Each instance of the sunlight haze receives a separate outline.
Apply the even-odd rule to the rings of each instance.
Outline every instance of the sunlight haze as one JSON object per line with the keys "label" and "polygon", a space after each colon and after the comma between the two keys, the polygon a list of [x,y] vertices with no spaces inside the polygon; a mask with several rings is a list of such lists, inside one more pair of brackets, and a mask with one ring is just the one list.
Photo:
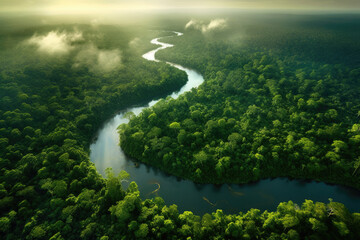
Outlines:
{"label": "sunlight haze", "polygon": [[210,0],[206,1],[202,0],[197,1],[183,0],[151,0],[147,1],[143,0],[135,0],[131,1],[123,0],[106,0],[102,1],[90,0],[80,0],[76,1],[64,0],[56,0],[52,1],[48,0],[2,0],[0,4],[2,12],[23,11],[33,11],[49,13],[82,13],[103,12],[127,10],[141,10],[162,9],[173,8],[177,9],[190,8],[195,8],[199,9],[206,8],[228,8],[251,9],[281,9],[304,10],[318,10],[322,11],[329,10],[346,10],[358,11],[360,8],[360,2],[356,0],[345,0],[341,1],[327,0],[316,1],[306,0],[294,1],[296,0],[277,0],[273,1],[265,0],[256,0],[252,1],[246,0],[228,0],[220,1]]}

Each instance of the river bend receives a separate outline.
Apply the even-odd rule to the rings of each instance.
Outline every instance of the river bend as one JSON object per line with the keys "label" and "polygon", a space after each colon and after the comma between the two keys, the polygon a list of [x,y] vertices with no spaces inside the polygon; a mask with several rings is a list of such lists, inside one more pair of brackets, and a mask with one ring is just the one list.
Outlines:
{"label": "river bend", "polygon": [[[116,174],[123,170],[127,171],[131,177],[131,181],[135,181],[138,185],[142,198],[152,198],[156,196],[162,197],[167,205],[176,204],[180,212],[187,210],[199,215],[212,212],[216,209],[223,209],[225,213],[234,214],[241,211],[244,212],[252,208],[257,208],[261,210],[276,210],[277,205],[281,202],[291,200],[296,203],[300,204],[306,199],[310,199],[314,201],[328,202],[329,198],[345,204],[351,212],[360,212],[360,191],[338,185],[331,185],[320,182],[296,180],[291,180],[284,178],[268,179],[249,184],[224,184],[219,186],[211,184],[196,184],[188,180],[184,180],[173,176],[170,176],[155,168],[141,163],[136,164],[124,154],[123,150],[119,146],[119,135],[116,128],[121,124],[129,121],[124,117],[125,113],[130,111],[137,115],[145,108],[150,107],[157,103],[159,100],[154,100],[143,106],[121,110],[119,114],[105,122],[103,126],[99,131],[96,141],[90,145],[90,159],[95,165],[98,172],[104,176],[106,168],[111,167]],[[188,79],[187,83],[177,92],[169,94],[174,99],[185,92],[197,87],[204,81],[203,76],[194,70],[172,63],[166,62],[174,67],[186,72]],[[156,38],[150,42],[159,47],[144,54],[143,56],[146,60],[160,62],[154,55],[159,51],[174,46],[159,40],[170,37],[180,37],[184,34],[175,31],[173,36]],[[159,191],[154,191],[160,187]]]}

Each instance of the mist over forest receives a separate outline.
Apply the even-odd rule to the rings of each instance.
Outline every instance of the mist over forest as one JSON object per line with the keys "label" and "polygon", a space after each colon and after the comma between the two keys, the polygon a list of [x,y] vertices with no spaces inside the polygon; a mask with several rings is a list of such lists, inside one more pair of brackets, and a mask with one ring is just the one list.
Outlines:
{"label": "mist over forest", "polygon": [[[89,0],[75,3],[65,0],[53,1],[5,1],[0,4],[0,130],[0,235],[5,239],[292,239],[357,239],[360,234],[360,91],[360,19],[358,2],[350,0],[341,2],[325,1],[256,1],[252,3],[243,1],[136,1],[129,3],[108,0],[101,3]],[[177,94],[185,86],[191,87]]]}

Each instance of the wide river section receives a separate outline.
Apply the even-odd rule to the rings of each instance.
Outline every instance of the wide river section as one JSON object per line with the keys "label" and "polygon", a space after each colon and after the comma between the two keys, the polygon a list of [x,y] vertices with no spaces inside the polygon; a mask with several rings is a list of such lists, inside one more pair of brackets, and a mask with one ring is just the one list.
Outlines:
{"label": "wide river section", "polygon": [[[339,185],[331,185],[320,182],[311,181],[293,180],[282,178],[268,179],[249,184],[225,184],[221,185],[205,184],[196,184],[190,181],[170,176],[155,168],[141,163],[136,163],[126,156],[119,145],[119,135],[116,128],[121,124],[129,122],[124,113],[131,111],[137,115],[145,108],[153,106],[158,100],[153,100],[147,104],[122,110],[114,117],[105,122],[103,126],[99,131],[95,142],[90,145],[90,159],[95,164],[97,171],[105,177],[105,169],[111,167],[116,174],[123,170],[127,171],[131,176],[130,181],[136,181],[143,199],[147,198],[162,197],[167,205],[176,204],[180,212],[189,211],[199,215],[212,212],[217,209],[223,209],[224,213],[233,214],[246,211],[252,208],[257,208],[261,210],[276,210],[277,205],[281,202],[291,200],[296,203],[301,204],[306,198],[314,201],[329,202],[329,198],[342,203],[352,212],[360,212],[360,191]],[[167,62],[172,66],[186,72],[188,76],[188,82],[177,92],[169,94],[174,99],[185,92],[197,87],[204,81],[203,76],[194,70],[172,63]],[[174,46],[158,40],[173,37],[181,37],[183,33],[175,32],[170,36],[154,39],[150,42],[159,47],[143,55],[146,60],[159,62],[155,56],[156,52]]]}

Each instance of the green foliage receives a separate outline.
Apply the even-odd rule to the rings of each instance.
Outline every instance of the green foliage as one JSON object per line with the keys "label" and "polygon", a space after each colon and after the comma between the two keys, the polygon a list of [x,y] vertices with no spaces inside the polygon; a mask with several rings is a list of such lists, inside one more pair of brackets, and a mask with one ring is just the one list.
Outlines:
{"label": "green foliage", "polygon": [[140,225],[138,230],[135,231],[135,237],[138,238],[146,238],[146,235],[147,237],[149,231],[148,226],[148,225],[144,223]]}
{"label": "green foliage", "polygon": [[3,233],[7,233],[10,228],[10,222],[9,218],[5,217],[1,217],[0,220],[0,231]]}
{"label": "green foliage", "polygon": [[343,62],[334,63],[327,59],[318,60],[305,55],[301,48],[295,47],[290,55],[287,47],[282,49],[259,46],[244,39],[240,44],[228,41],[217,35],[204,37],[200,32],[189,31],[183,37],[170,39],[177,47],[159,52],[159,56],[167,61],[180,63],[198,69],[205,77],[205,83],[198,88],[186,93],[175,100],[168,98],[145,110],[138,117],[133,117],[127,125],[123,125],[120,131],[120,145],[127,154],[141,161],[157,167],[171,174],[198,182],[209,183],[244,183],[262,178],[283,176],[295,178],[317,179],[328,182],[339,183],[359,188],[360,179],[359,168],[360,142],[358,110],[360,93],[356,79],[352,74],[360,65],[356,64],[347,65]]}
{"label": "green foliage", "polygon": [[141,201],[139,197],[139,192],[137,191],[137,187],[133,181],[128,188],[128,193],[123,200],[117,202],[117,204],[111,207],[110,207],[109,211],[110,211],[112,215],[116,216],[119,222],[119,224],[124,224],[128,222],[131,218],[132,216],[137,214],[138,213],[140,209]]}
{"label": "green foliage", "polygon": [[40,239],[44,237],[46,233],[46,232],[41,226],[37,226],[33,228],[30,234],[30,239]]}
{"label": "green foliage", "polygon": [[[133,207],[140,208],[141,202],[136,186],[132,184],[129,188],[129,194],[123,191],[121,182],[130,176],[123,171],[116,177],[109,173],[106,180],[99,176],[89,159],[89,147],[91,140],[102,123],[120,109],[170,93],[186,83],[186,74],[164,63],[152,63],[141,58],[141,52],[155,47],[147,42],[158,33],[154,32],[146,34],[137,49],[129,46],[129,42],[144,31],[141,29],[134,30],[104,25],[101,29],[94,29],[87,25],[69,25],[23,28],[15,24],[13,29],[2,28],[1,32],[0,45],[7,41],[14,41],[15,45],[8,48],[1,48],[0,57],[7,62],[1,61],[0,72],[0,201],[0,215],[1,235],[7,234],[8,239],[66,239],[93,238],[98,229],[90,219],[101,221],[101,217],[110,219],[109,208],[118,204],[128,207],[127,211],[118,210],[118,215],[126,215]],[[65,55],[49,56],[24,43],[34,35],[44,36],[52,31],[71,33],[75,30],[82,33],[83,40],[71,46],[72,52]],[[104,51],[122,48],[122,66],[110,72],[95,71],[86,65],[75,67],[76,56],[91,44]],[[138,142],[142,137],[141,132],[133,137]],[[144,235],[145,228],[141,227],[140,235]],[[106,237],[105,233],[97,237]],[[94,216],[99,215],[99,219]]]}
{"label": "green foliage", "polygon": [[[185,83],[186,74],[165,64],[145,61],[140,56],[144,51],[154,48],[147,42],[160,33],[116,26],[103,26],[96,28],[86,25],[45,25],[34,27],[17,26],[1,19],[0,50],[0,236],[5,239],[141,239],[300,239],[306,237],[310,239],[354,239],[360,235],[359,228],[360,218],[358,213],[350,214],[343,205],[333,202],[328,204],[305,201],[300,208],[291,202],[281,203],[275,212],[261,212],[255,209],[235,215],[225,215],[221,210],[199,217],[188,211],[179,214],[176,205],[166,206],[164,200],[160,198],[142,200],[136,183],[131,183],[125,191],[121,182],[129,177],[125,171],[116,176],[109,170],[105,179],[101,177],[89,160],[89,147],[92,137],[103,122],[120,109],[172,92]],[[193,90],[177,101],[163,100],[139,117],[129,114],[130,125],[121,125],[122,145],[130,154],[144,161],[154,160],[154,165],[167,167],[171,172],[201,181],[247,181],[279,173],[275,169],[287,169],[290,176],[298,176],[295,170],[303,169],[301,176],[319,176],[318,173],[329,174],[322,166],[329,166],[331,179],[335,179],[338,170],[347,180],[349,171],[354,183],[358,181],[359,159],[357,153],[360,141],[359,127],[352,114],[357,117],[357,88],[351,87],[359,76],[357,70],[335,65],[310,64],[311,68],[298,59],[262,49],[253,50],[244,46],[224,45],[188,31],[189,39],[185,36],[177,43],[183,54],[175,52],[174,60],[193,66],[205,74],[207,82],[199,90]],[[40,36],[56,29],[60,32],[71,32],[75,28],[84,33],[84,40],[73,44],[74,49],[88,48],[90,42],[100,49],[108,50],[122,48],[123,66],[110,73],[95,72],[87,66],[74,67],[76,52],[58,57],[45,56],[22,44],[36,33]],[[135,50],[129,44],[136,36],[142,36],[140,45]],[[181,169],[185,164],[189,170]]]}

